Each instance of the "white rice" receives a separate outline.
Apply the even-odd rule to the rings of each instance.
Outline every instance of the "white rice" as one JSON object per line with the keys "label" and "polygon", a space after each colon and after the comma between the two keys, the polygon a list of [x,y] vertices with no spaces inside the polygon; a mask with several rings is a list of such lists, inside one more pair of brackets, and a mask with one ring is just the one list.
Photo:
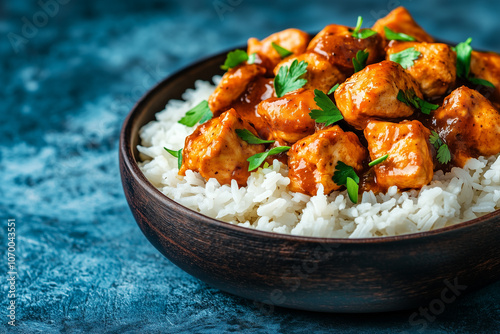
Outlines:
{"label": "white rice", "polygon": [[178,175],[177,159],[165,151],[162,147],[177,150],[183,147],[185,138],[195,129],[177,123],[184,113],[209,96],[215,87],[208,82],[196,81],[195,90],[189,89],[183,95],[184,101],[171,100],[163,111],[156,114],[156,119],[140,129],[141,145],[138,149],[144,162],[140,164],[140,168],[149,181],[164,194],[182,205],[206,215],[229,223],[260,230],[297,235],[321,237],[359,238],[398,235],[431,230],[473,219],[500,208],[500,155],[469,160],[464,169],[454,168],[448,173],[436,172],[432,183],[419,190],[399,192],[395,186],[390,188],[386,194],[363,193],[358,204],[351,203],[345,191],[324,195],[322,186],[315,197],[289,191],[288,167],[275,160],[269,168],[260,168],[249,177],[247,186],[239,188],[233,179],[231,185],[221,185],[214,178],[206,181],[196,172],[188,171],[184,177]]}

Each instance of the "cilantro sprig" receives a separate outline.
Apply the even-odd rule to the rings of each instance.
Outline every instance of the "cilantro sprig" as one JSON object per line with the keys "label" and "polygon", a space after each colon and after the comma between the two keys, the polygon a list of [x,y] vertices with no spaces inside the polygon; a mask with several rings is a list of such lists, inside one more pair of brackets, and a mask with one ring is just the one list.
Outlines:
{"label": "cilantro sprig", "polygon": [[273,148],[271,150],[264,152],[255,154],[247,159],[249,163],[248,171],[252,171],[258,168],[264,161],[268,156],[274,155],[287,151],[292,147],[289,146],[281,146]]}
{"label": "cilantro sprig", "polygon": [[285,58],[293,54],[294,53],[290,51],[273,42],[271,44],[273,48],[277,51],[281,58]]}
{"label": "cilantro sprig", "polygon": [[374,35],[378,33],[377,32],[373,30],[369,29],[365,29],[361,30],[361,27],[363,22],[363,18],[360,16],[358,16],[357,23],[355,28],[352,33],[352,36],[359,39],[364,39]]}
{"label": "cilantro sprig", "polygon": [[389,156],[389,154],[387,154],[385,155],[380,157],[375,160],[371,161],[368,165],[370,166],[368,167],[372,167],[385,161]]}
{"label": "cilantro sprig", "polygon": [[198,123],[202,124],[212,118],[213,114],[210,109],[208,105],[208,101],[204,100],[193,108],[186,112],[185,116],[180,119],[178,123],[191,127]]}
{"label": "cilantro sprig", "polygon": [[366,67],[366,63],[369,56],[369,52],[366,50],[358,50],[355,57],[352,60],[352,61],[354,68],[355,73],[356,73],[360,71]]}
{"label": "cilantro sprig", "polygon": [[418,59],[421,55],[421,52],[417,51],[416,51],[415,47],[411,47],[400,52],[392,54],[391,53],[389,57],[391,61],[398,63],[405,69],[414,66],[414,61]]}
{"label": "cilantro sprig", "polygon": [[327,94],[329,95],[335,92],[336,90],[336,89],[341,85],[337,83],[337,84],[332,87],[328,92]]}
{"label": "cilantro sprig", "polygon": [[416,39],[412,36],[403,33],[399,33],[395,32],[386,26],[384,26],[384,30],[385,34],[387,40],[408,41],[416,41]]}
{"label": "cilantro sprig", "polygon": [[239,137],[246,142],[250,144],[262,144],[273,143],[276,141],[272,140],[264,140],[260,138],[255,135],[250,131],[246,129],[235,129],[235,131],[238,136]]}
{"label": "cilantro sprig", "polygon": [[469,37],[466,41],[458,44],[454,49],[456,51],[457,59],[456,68],[457,72],[457,76],[470,82],[474,84],[482,85],[491,88],[495,88],[495,85],[488,81],[487,80],[474,77],[470,72],[471,56],[473,50],[471,46],[472,38]]}
{"label": "cilantro sprig", "polygon": [[289,67],[285,65],[280,67],[279,71],[274,80],[274,86],[277,97],[282,97],[287,93],[303,87],[306,84],[307,80],[300,77],[307,72],[308,63],[304,61],[299,62],[295,59]]}
{"label": "cilantro sprig", "polygon": [[441,164],[446,164],[451,161],[451,154],[449,148],[442,140],[439,136],[439,135],[436,131],[432,130],[429,139],[430,143],[437,149],[437,156],[436,156],[438,160]]}
{"label": "cilantro sprig", "polygon": [[353,167],[350,166],[339,160],[335,168],[336,169],[332,178],[335,183],[340,186],[345,185],[347,189],[350,200],[354,203],[358,203],[358,198],[359,184],[360,180]]}
{"label": "cilantro sprig", "polygon": [[325,123],[326,127],[334,123],[343,119],[343,117],[340,111],[330,98],[324,93],[320,90],[316,89],[314,91],[315,95],[314,100],[320,109],[314,109],[309,113],[310,117],[318,123]]}
{"label": "cilantro sprig", "polygon": [[233,51],[232,51],[227,54],[226,59],[224,63],[221,67],[221,69],[226,70],[235,67],[249,59],[247,52],[243,50],[238,49]]}
{"label": "cilantro sprig", "polygon": [[176,150],[178,151],[167,149],[169,148],[164,147],[164,149],[174,157],[178,159],[178,168],[181,169],[182,163],[182,153],[183,149]]}
{"label": "cilantro sprig", "polygon": [[423,114],[429,115],[431,111],[436,110],[440,105],[430,103],[418,97],[413,89],[406,90],[408,91],[399,90],[397,97],[398,100],[408,105],[408,106],[412,106],[420,110]]}

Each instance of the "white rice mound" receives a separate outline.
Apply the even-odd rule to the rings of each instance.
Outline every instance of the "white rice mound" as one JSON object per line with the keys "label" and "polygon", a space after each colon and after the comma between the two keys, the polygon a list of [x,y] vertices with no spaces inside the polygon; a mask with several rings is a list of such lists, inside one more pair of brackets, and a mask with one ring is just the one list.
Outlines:
{"label": "white rice mound", "polygon": [[[209,96],[216,87],[208,82],[197,81],[194,89],[187,90],[182,97],[186,101],[170,100],[164,111],[156,113],[156,119],[140,129],[141,144],[138,148],[142,161],[140,168],[149,181],[164,194],[175,201],[193,210],[225,222],[250,228],[287,234],[318,237],[357,238],[389,236],[427,231],[473,219],[500,208],[500,154],[486,158],[470,159],[464,168],[453,168],[450,173],[436,172],[432,182],[420,190],[398,192],[395,186],[391,187],[386,194],[363,193],[358,204],[353,204],[348,198],[346,191],[337,191],[325,196],[322,186],[315,197],[289,191],[288,167],[274,159],[273,165],[252,172],[246,187],[239,188],[235,180],[229,185],[220,185],[216,179],[204,180],[199,173],[188,170],[185,177],[178,175],[177,159],[165,151],[164,147],[175,150],[183,148],[185,139],[194,129],[177,123],[187,111]],[[213,79],[218,82],[220,77]]]}

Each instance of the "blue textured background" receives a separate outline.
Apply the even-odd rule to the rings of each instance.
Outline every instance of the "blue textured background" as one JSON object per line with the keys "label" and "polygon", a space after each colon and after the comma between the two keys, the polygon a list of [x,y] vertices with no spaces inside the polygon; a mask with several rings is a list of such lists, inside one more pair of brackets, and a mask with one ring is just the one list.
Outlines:
{"label": "blue textured background", "polygon": [[[214,333],[238,331],[247,333],[268,332],[291,333],[305,332],[356,333],[361,331],[385,333],[413,332],[421,328],[408,322],[411,311],[377,315],[348,315],[320,314],[282,309],[264,313],[251,302],[216,290],[183,272],[160,255],[147,241],[135,223],[124,198],[119,177],[117,146],[121,124],[135,101],[159,80],[200,58],[243,43],[251,36],[262,38],[273,32],[293,26],[307,31],[317,31],[329,23],[354,25],[357,15],[363,15],[367,26],[398,4],[406,5],[419,22],[433,35],[456,43],[473,36],[473,46],[500,52],[500,1],[427,0],[315,2],[229,0],[191,1],[97,1],[71,0],[44,16],[37,1],[0,1],[1,70],[0,109],[0,209],[2,245],[6,245],[6,220],[14,217],[17,223],[18,307],[16,329],[7,326],[7,283],[1,282],[1,331],[25,333],[180,332]],[[500,332],[500,281],[479,291],[462,296],[426,325],[429,333]],[[38,24],[36,31],[23,29],[26,20]],[[6,277],[4,260],[0,277]]]}

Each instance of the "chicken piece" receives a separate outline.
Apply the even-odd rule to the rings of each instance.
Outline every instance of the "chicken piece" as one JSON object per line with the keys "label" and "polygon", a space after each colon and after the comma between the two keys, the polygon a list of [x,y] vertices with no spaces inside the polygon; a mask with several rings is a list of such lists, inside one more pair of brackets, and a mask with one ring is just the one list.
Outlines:
{"label": "chicken piece", "polygon": [[271,78],[259,77],[248,85],[244,93],[234,102],[231,105],[240,117],[250,123],[257,131],[261,138],[267,138],[269,135],[269,130],[266,122],[257,112],[257,107],[260,102],[272,97],[276,97],[273,84],[274,80]]}
{"label": "chicken piece", "polygon": [[427,42],[431,43],[435,40],[419,26],[415,21],[407,10],[403,7],[398,7],[392,11],[386,16],[376,21],[372,29],[376,31],[385,39],[385,33],[384,28],[385,26],[395,32],[399,33],[403,33],[414,37],[417,41],[422,42]]}
{"label": "chicken piece", "polygon": [[370,157],[372,161],[388,154],[388,158],[383,162],[373,167],[375,174],[376,182],[381,188],[385,190],[392,186],[396,185],[399,189],[420,188],[429,183],[433,177],[433,166],[432,150],[429,138],[431,132],[418,121],[404,121],[399,124],[381,121],[370,121],[364,131],[365,136],[367,140]]}
{"label": "chicken piece", "polygon": [[500,103],[500,54],[495,53],[491,52],[479,52],[473,51],[471,57],[471,65],[470,70],[473,75],[478,78],[487,80],[488,81],[495,85],[495,89],[491,93],[489,97],[490,100],[496,103]]}
{"label": "chicken piece", "polygon": [[280,98],[270,98],[262,102],[258,105],[257,112],[267,122],[270,133],[267,139],[272,139],[277,141],[281,146],[292,144],[301,139],[315,132],[315,121],[309,115],[312,109],[319,109],[314,100],[315,95],[312,90],[299,89]]}
{"label": "chicken piece", "polygon": [[288,160],[290,184],[290,191],[299,192],[312,196],[316,195],[319,185],[323,185],[325,195],[340,188],[332,179],[338,160],[354,168],[357,173],[361,172],[363,168],[363,162],[367,157],[367,151],[361,144],[356,134],[349,132],[345,132],[338,126],[334,126],[317,132],[296,142],[288,152],[289,160]]}
{"label": "chicken piece", "polygon": [[413,90],[418,97],[423,98],[423,96],[418,85],[412,77],[397,63],[390,61],[382,61],[382,62],[370,65],[361,71],[356,73],[345,82],[339,86],[335,92],[335,101],[345,120],[357,129],[362,130],[371,119],[393,119],[411,116],[415,109],[398,100],[397,96],[400,90],[406,91]]}
{"label": "chicken piece", "polygon": [[455,85],[456,77],[456,55],[450,46],[441,43],[411,42],[402,42],[392,41],[386,51],[388,61],[392,54],[398,53],[410,48],[416,48],[414,49],[422,54],[414,61],[414,65],[406,68],[406,72],[412,76],[418,83],[423,94],[427,99],[444,95],[447,91]]}
{"label": "chicken piece", "polygon": [[234,109],[230,109],[222,114],[218,117],[198,126],[194,132],[186,138],[184,148],[182,154],[182,166],[178,174],[184,175],[187,169],[199,172],[206,180],[213,178],[217,179],[220,184],[230,184],[232,179],[236,180],[239,186],[246,186],[250,172],[248,172],[249,162],[246,160],[251,156],[265,151],[265,146],[261,144],[249,144],[240,138],[235,132],[236,129],[246,129],[257,135],[255,129],[244,120],[240,120]]}
{"label": "chicken piece", "polygon": [[453,91],[448,97],[446,97],[442,106],[433,112],[432,124],[439,136],[448,146],[452,155],[452,162],[459,167],[463,167],[469,158],[482,155],[487,156],[500,153],[500,112],[483,96],[478,92],[472,89],[463,86]]}
{"label": "chicken piece", "polygon": [[277,75],[279,70],[282,66],[286,66],[290,67],[292,62],[296,60],[299,62],[303,61],[308,62],[307,71],[303,77],[307,82],[303,88],[308,89],[318,89],[326,93],[336,84],[343,82],[347,77],[335,67],[331,65],[326,58],[316,53],[308,52],[297,56],[288,57],[277,65],[274,70],[274,74]]}
{"label": "chicken piece", "polygon": [[367,64],[378,62],[383,55],[382,39],[378,33],[367,38],[361,39],[352,36],[353,29],[346,26],[336,25],[332,24],[327,26],[312,39],[307,48],[307,52],[314,52],[326,58],[334,66],[347,75],[351,75],[355,72],[352,60],[360,50],[366,50],[369,54]]}
{"label": "chicken piece", "polygon": [[228,109],[232,102],[236,100],[245,90],[248,84],[257,77],[263,75],[266,71],[264,67],[255,64],[247,65],[245,64],[228,70],[223,76],[220,82],[213,93],[209,97],[208,102],[210,110],[217,116]]}
{"label": "chicken piece", "polygon": [[249,38],[247,52],[249,54],[256,53],[260,59],[259,62],[268,69],[269,73],[272,73],[274,67],[283,59],[271,44],[274,43],[296,55],[300,55],[305,51],[310,39],[309,34],[298,29],[287,29],[280,32],[275,33],[260,41],[255,38]]}

